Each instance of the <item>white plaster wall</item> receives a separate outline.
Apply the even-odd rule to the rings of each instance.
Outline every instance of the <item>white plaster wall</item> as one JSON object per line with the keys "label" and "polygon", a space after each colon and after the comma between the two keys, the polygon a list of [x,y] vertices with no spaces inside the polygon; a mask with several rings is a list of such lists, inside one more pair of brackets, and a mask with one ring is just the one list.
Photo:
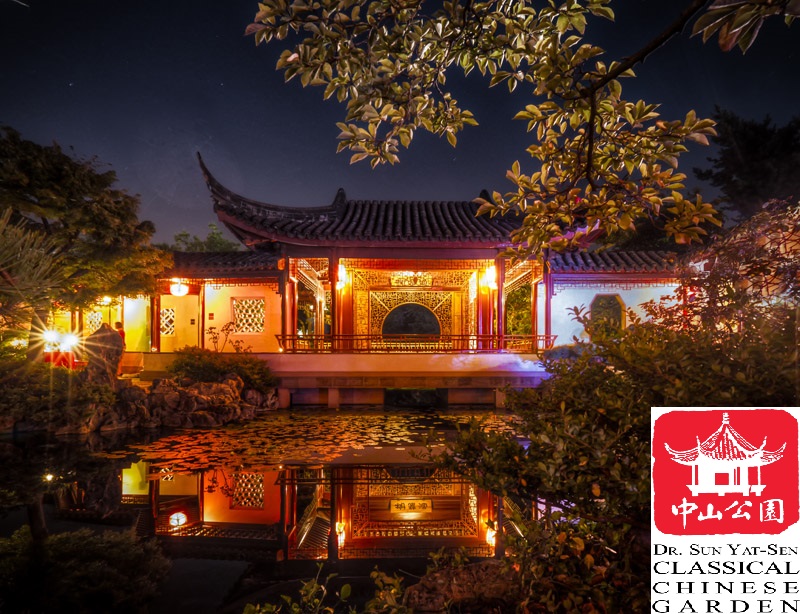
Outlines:
{"label": "white plaster wall", "polygon": [[[551,301],[551,332],[557,336],[556,345],[566,345],[574,342],[573,338],[585,339],[589,338],[582,326],[573,320],[572,308],[583,306],[588,310],[594,297],[600,294],[611,295],[619,295],[626,309],[632,309],[637,315],[644,317],[644,312],[641,308],[642,304],[672,294],[678,285],[673,283],[664,283],[626,289],[611,283],[599,283],[591,287],[581,286],[555,285],[555,293]],[[539,285],[539,302],[537,309],[540,333],[544,332],[545,293],[544,284]]]}
{"label": "white plaster wall", "polygon": [[172,352],[187,346],[197,346],[199,341],[198,331],[199,313],[199,295],[188,295],[179,297],[166,294],[161,296],[161,309],[175,308],[175,330],[173,335],[161,335],[160,339],[162,352]]}
{"label": "white plaster wall", "polygon": [[[205,290],[205,314],[204,331],[213,326],[219,330],[227,323],[233,320],[232,298],[265,298],[265,321],[264,332],[259,334],[235,334],[230,336],[230,340],[241,340],[245,346],[250,346],[253,352],[277,352],[279,348],[275,335],[281,333],[281,297],[273,290],[265,286],[222,287],[217,289],[209,285]],[[205,347],[209,349],[214,349],[209,337],[206,334]],[[227,345],[223,351],[234,351],[231,346]]]}

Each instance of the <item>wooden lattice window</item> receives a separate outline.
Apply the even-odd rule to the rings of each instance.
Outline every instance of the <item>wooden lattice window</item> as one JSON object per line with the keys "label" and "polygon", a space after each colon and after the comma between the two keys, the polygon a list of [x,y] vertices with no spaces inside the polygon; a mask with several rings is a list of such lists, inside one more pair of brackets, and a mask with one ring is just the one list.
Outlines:
{"label": "wooden lattice window", "polygon": [[264,509],[264,476],[260,473],[237,473],[234,477],[234,490],[231,502],[231,508],[242,509]]}
{"label": "wooden lattice window", "polygon": [[164,336],[175,336],[175,308],[162,308],[160,311],[160,333]]}
{"label": "wooden lattice window", "polygon": [[232,301],[235,329],[237,333],[251,333],[256,334],[264,332],[265,322],[265,299],[261,298],[234,298]]}
{"label": "wooden lattice window", "polygon": [[103,322],[103,314],[98,311],[86,313],[85,320],[85,331],[87,334],[91,334],[99,329]]}

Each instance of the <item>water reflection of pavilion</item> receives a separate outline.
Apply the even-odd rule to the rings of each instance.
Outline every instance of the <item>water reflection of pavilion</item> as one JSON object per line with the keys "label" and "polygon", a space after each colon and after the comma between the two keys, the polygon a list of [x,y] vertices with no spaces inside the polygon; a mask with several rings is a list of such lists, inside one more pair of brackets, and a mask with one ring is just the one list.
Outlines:
{"label": "water reflection of pavilion", "polygon": [[138,463],[123,472],[123,503],[142,506],[147,510],[139,524],[140,532],[158,535],[170,546],[195,552],[228,550],[228,554],[250,558],[329,559],[423,557],[440,548],[465,548],[471,557],[491,556],[494,552],[494,534],[487,522],[499,520],[501,501],[449,471],[423,464],[390,462],[382,464],[336,464],[324,466],[283,466],[255,470],[218,467],[188,475],[174,474]]}
{"label": "water reflection of pavilion", "polygon": [[[514,528],[508,522],[510,501],[503,501],[429,462],[426,453],[442,450],[460,427],[478,418],[483,431],[514,433],[514,417],[504,412],[397,412],[363,410],[355,411],[272,412],[253,422],[228,429],[197,429],[178,432],[148,443],[133,445],[137,452],[116,452],[106,455],[118,468],[123,457],[125,465],[113,479],[115,505],[137,519],[137,530],[141,536],[156,535],[175,555],[216,558],[238,557],[250,560],[425,557],[439,548],[466,548],[471,557],[488,556],[494,552],[494,535],[487,523],[505,518],[506,530]],[[80,492],[71,502],[88,509]]]}

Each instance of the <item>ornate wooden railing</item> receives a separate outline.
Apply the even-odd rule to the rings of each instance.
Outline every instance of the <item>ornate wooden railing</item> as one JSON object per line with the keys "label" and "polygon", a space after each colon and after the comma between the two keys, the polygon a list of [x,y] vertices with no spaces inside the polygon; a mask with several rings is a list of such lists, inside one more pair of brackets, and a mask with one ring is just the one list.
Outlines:
{"label": "ornate wooden railing", "polygon": [[355,353],[496,353],[500,352],[521,353],[538,353],[553,346],[556,336],[552,335],[306,335],[276,335],[281,351],[289,353],[330,353],[334,352]]}

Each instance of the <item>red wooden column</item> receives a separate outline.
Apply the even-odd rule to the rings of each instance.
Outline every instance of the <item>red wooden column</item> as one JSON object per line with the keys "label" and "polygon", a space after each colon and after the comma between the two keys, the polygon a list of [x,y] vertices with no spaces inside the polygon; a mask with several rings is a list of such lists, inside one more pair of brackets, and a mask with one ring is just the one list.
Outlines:
{"label": "red wooden column", "polygon": [[543,277],[545,296],[545,327],[544,334],[548,336],[552,334],[552,325],[551,321],[552,311],[552,307],[551,303],[553,294],[553,285],[552,274],[549,262],[549,251],[545,249],[543,261]]}
{"label": "red wooden column", "polygon": [[497,349],[504,349],[504,339],[506,327],[504,306],[505,302],[504,290],[506,269],[505,264],[505,259],[498,256],[495,260],[496,280],[497,284],[496,311],[496,334],[498,338],[497,343]]}
{"label": "red wooden column", "polygon": [[[535,339],[538,334],[539,327],[538,324],[538,281],[532,274],[531,283],[531,325],[531,332]],[[536,350],[536,346],[533,347],[534,351]]]}
{"label": "red wooden column", "polygon": [[161,298],[160,294],[156,294],[152,297],[151,304],[151,350],[153,351],[160,352],[161,346],[160,342],[161,320]]}
{"label": "red wooden column", "polygon": [[338,293],[338,274],[339,260],[338,256],[334,254],[328,258],[328,276],[330,281],[331,293],[331,303],[330,307],[331,323],[331,346],[333,350],[337,349],[335,340],[340,331],[338,319],[340,311]]}

